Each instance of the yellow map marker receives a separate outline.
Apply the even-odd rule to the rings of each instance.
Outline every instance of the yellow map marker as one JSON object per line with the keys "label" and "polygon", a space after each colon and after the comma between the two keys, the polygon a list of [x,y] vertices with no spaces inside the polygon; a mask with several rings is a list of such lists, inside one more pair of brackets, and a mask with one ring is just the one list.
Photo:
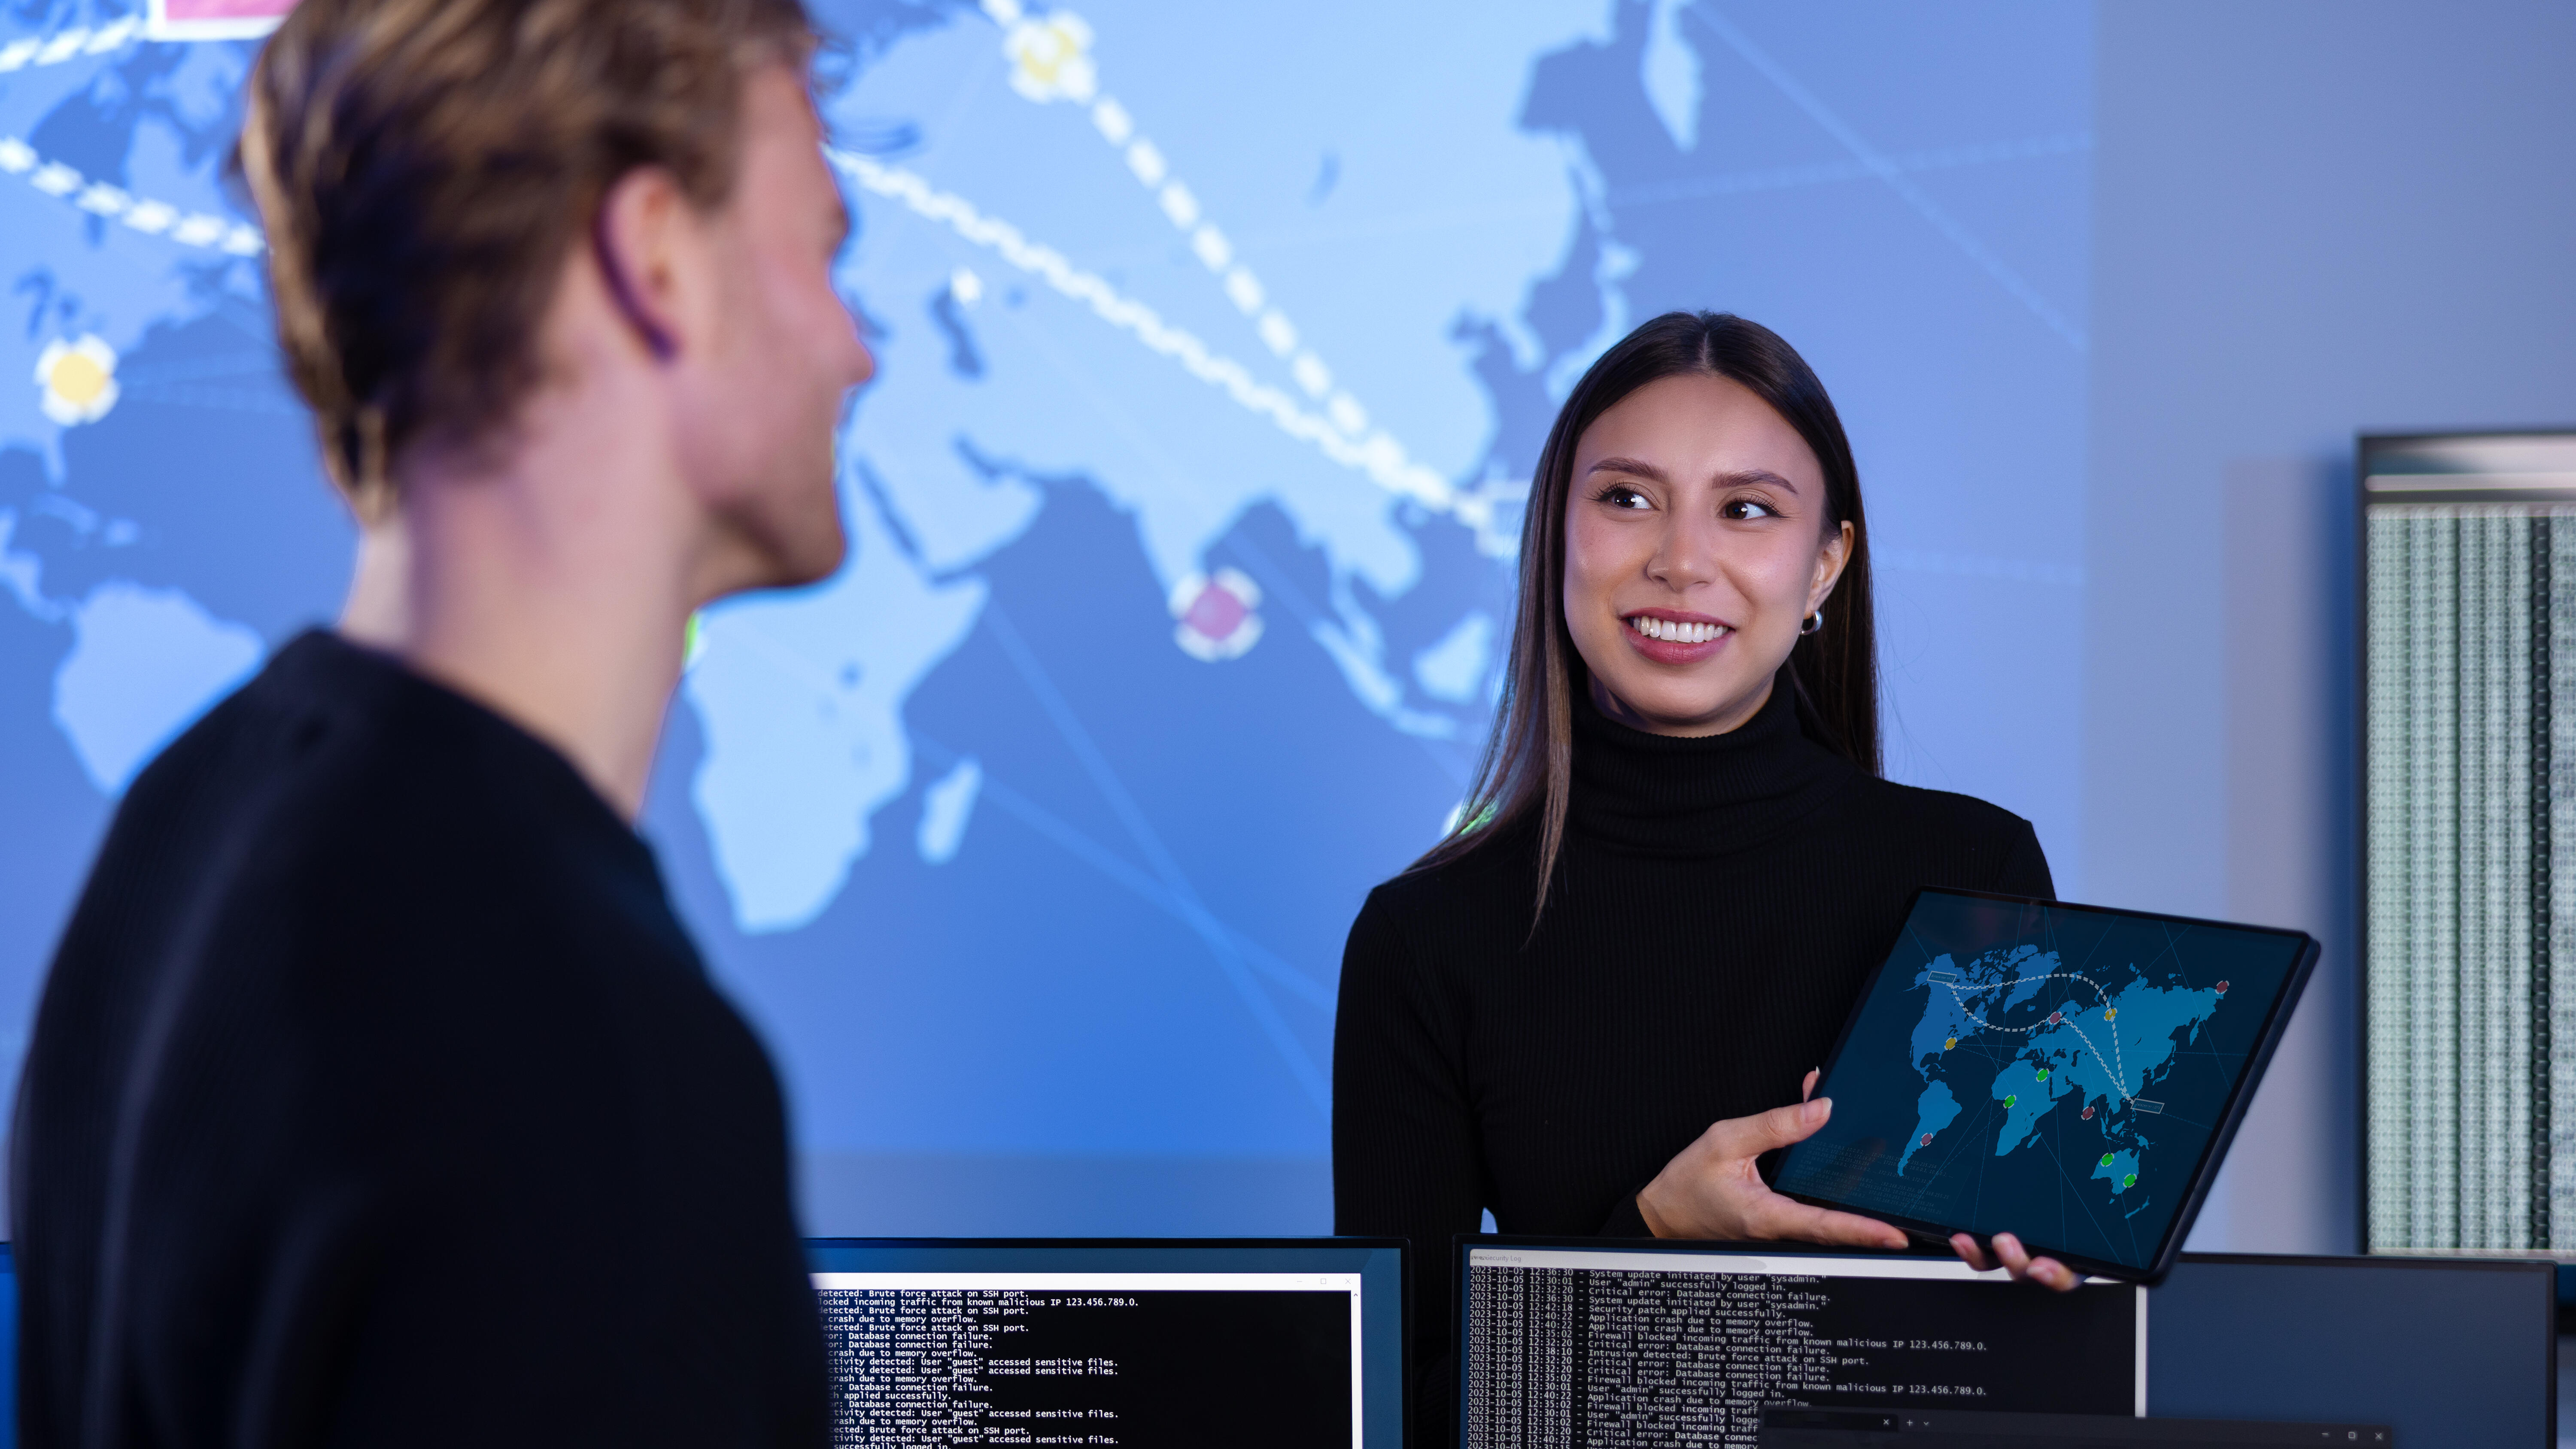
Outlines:
{"label": "yellow map marker", "polygon": [[57,339],[42,350],[35,371],[35,380],[41,390],[40,408],[49,419],[62,426],[93,422],[104,416],[118,400],[119,388],[115,378],[116,354],[103,339],[93,334],[68,343]]}

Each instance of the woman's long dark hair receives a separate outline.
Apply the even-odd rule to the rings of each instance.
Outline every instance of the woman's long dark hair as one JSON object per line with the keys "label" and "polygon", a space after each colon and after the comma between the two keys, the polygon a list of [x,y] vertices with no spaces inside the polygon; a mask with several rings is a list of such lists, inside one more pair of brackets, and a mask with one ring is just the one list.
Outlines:
{"label": "woman's long dark hair", "polygon": [[1648,383],[1679,375],[1720,376],[1747,387],[1795,429],[1823,467],[1826,529],[1853,526],[1851,551],[1816,634],[1800,636],[1783,671],[1794,694],[1801,726],[1810,736],[1876,775],[1881,769],[1874,631],[1867,531],[1856,467],[1838,415],[1820,380],[1792,347],[1765,327],[1730,314],[1673,312],[1646,322],[1599,358],[1576,385],[1555,421],[1541,455],[1523,523],[1516,624],[1495,720],[1467,798],[1450,833],[1413,866],[1418,870],[1459,857],[1512,824],[1539,817],[1537,904],[1542,910],[1560,850],[1570,791],[1574,696],[1581,666],[1564,618],[1565,521],[1575,455],[1581,436],[1605,411]]}

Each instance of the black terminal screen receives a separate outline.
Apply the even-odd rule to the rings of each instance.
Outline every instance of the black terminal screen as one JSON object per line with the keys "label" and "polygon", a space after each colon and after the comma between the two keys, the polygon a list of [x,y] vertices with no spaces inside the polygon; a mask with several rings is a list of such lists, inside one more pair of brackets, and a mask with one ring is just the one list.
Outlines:
{"label": "black terminal screen", "polygon": [[962,1243],[829,1240],[808,1246],[834,1384],[834,1443],[908,1449],[971,1445],[1082,1445],[1169,1449],[1206,1445],[1400,1447],[1402,1431],[1401,1248],[1391,1242],[1328,1240]]}
{"label": "black terminal screen", "polygon": [[1539,1446],[1757,1445],[1765,1407],[1882,1409],[1969,1408],[1993,1411],[2134,1415],[2145,1409],[2143,1289],[2098,1281],[2061,1295],[1938,1259],[1468,1240],[1464,1251],[1460,1421],[1466,1449],[1535,1449]]}

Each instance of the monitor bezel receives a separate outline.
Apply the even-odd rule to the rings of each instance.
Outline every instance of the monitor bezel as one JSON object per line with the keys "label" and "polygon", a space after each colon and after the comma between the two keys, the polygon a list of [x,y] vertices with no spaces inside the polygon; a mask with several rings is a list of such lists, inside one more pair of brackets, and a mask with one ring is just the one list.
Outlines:
{"label": "monitor bezel", "polygon": [[[2147,1264],[2143,1267],[2055,1248],[2033,1235],[2015,1233],[2032,1255],[2050,1257],[2084,1274],[2153,1286],[2169,1273],[2209,1192],[2320,955],[2320,943],[2306,931],[2123,908],[2074,903],[2004,893],[1925,886],[1910,895],[1904,919],[1908,924],[1926,896],[1946,896],[2277,936],[2298,943],[2293,963],[2268,1008],[2265,1020],[2188,1181],[2187,1188]],[[1787,1192],[1793,1200],[1888,1222],[1918,1243],[1946,1247],[1952,1234],[1970,1230],[1858,1207],[1818,1194]],[[1863,984],[1824,1062],[1817,1089],[1823,1090],[1889,966],[1896,944],[1893,940]],[[1991,1251],[1990,1235],[1980,1244]]]}

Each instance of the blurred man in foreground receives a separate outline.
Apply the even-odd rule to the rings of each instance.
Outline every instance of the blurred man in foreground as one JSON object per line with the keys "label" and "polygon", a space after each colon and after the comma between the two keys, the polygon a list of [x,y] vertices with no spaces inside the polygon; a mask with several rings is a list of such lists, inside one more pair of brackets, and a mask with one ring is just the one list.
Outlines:
{"label": "blurred man in foreground", "polygon": [[48,979],[17,1105],[11,1187],[22,1294],[20,1421],[28,1445],[582,1444],[821,1445],[829,1441],[825,1356],[791,1211],[783,1105],[762,1047],[711,986],[634,828],[692,610],[727,594],[824,578],[843,557],[831,442],[846,394],[872,366],[829,276],[849,223],[824,159],[805,77],[814,37],[798,0],[303,0],[259,59],[239,159],[267,225],[280,340],[362,537],[340,628],[299,637],[141,774],[118,813]]}

